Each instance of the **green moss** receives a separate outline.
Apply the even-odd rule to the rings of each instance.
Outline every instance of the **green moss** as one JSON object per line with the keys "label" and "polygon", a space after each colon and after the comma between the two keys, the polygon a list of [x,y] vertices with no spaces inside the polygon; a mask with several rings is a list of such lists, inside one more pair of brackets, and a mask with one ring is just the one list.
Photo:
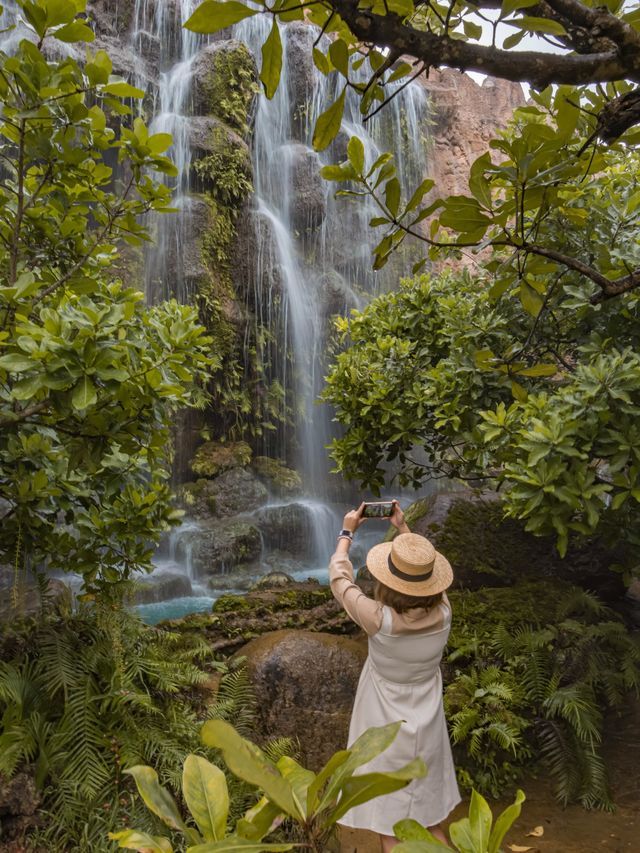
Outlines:
{"label": "green moss", "polygon": [[225,613],[246,613],[256,608],[255,604],[245,596],[228,594],[222,596],[215,601],[212,608],[212,612],[216,614]]}
{"label": "green moss", "polygon": [[248,130],[248,119],[254,98],[258,90],[255,64],[251,53],[245,44],[237,42],[229,46],[219,49],[213,54],[211,70],[202,82],[211,108],[211,113],[244,133]]}
{"label": "green moss", "polygon": [[[410,505],[405,512],[405,520],[408,526],[413,529],[417,523],[427,515],[433,507],[435,498],[431,495],[417,500]],[[396,527],[391,526],[386,535],[384,541],[391,541],[397,533]]]}
{"label": "green moss", "polygon": [[235,214],[253,188],[252,183],[252,168],[248,148],[238,137],[223,126],[216,126],[211,133],[209,153],[194,163],[194,169],[199,178],[204,182],[212,196],[218,203],[231,208],[230,213]]}
{"label": "green moss", "polygon": [[251,448],[244,442],[231,442],[227,444],[222,444],[215,442],[206,442],[198,448],[191,462],[191,467],[195,474],[205,477],[214,477],[223,472],[235,467],[243,467],[250,463],[252,453]]}
{"label": "green moss", "polygon": [[256,456],[252,462],[252,466],[257,475],[271,486],[273,490],[282,494],[294,494],[300,492],[302,488],[302,481],[298,472],[285,466],[281,461],[263,456]]}

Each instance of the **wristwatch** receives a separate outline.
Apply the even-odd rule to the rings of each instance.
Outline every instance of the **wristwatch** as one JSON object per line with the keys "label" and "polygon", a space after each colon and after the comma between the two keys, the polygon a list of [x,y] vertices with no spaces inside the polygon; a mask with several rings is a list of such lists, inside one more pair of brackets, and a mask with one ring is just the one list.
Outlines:
{"label": "wristwatch", "polygon": [[351,542],[353,539],[353,532],[345,528],[344,528],[340,530],[340,532],[337,538],[346,538],[350,540]]}

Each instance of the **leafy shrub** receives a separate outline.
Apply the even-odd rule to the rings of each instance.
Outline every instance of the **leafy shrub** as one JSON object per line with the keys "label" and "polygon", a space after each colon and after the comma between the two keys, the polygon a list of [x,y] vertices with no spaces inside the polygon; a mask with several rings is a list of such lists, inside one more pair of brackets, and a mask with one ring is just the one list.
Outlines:
{"label": "leafy shrub", "polygon": [[587,807],[611,805],[605,766],[600,751],[604,710],[619,708],[629,690],[640,690],[640,651],[620,619],[593,595],[564,583],[521,584],[513,588],[454,594],[455,617],[447,663],[454,668],[454,677],[445,692],[445,705],[456,750],[460,782],[466,787],[474,786],[495,796],[519,778],[534,754],[540,756],[553,781],[557,797],[564,804],[575,799]]}

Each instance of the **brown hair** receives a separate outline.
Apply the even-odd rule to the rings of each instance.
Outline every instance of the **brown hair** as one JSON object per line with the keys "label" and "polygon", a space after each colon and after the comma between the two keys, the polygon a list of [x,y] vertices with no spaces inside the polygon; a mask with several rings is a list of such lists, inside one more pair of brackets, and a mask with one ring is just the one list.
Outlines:
{"label": "brown hair", "polygon": [[375,600],[389,606],[398,613],[402,613],[410,609],[421,608],[428,611],[442,602],[443,596],[442,592],[428,596],[411,596],[400,592],[390,588],[378,580],[375,581],[374,596]]}

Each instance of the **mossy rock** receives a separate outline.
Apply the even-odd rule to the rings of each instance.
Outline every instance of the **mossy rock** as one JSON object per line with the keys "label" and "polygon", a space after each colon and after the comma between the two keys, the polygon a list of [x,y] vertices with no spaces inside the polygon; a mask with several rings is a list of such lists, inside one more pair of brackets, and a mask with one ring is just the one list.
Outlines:
{"label": "mossy rock", "polygon": [[284,572],[279,572],[271,572],[259,579],[252,588],[252,590],[274,589],[290,586],[295,583],[294,578]]}
{"label": "mossy rock", "polygon": [[197,476],[210,478],[215,477],[230,469],[238,467],[245,467],[251,461],[252,451],[249,445],[245,442],[231,442],[223,444],[215,442],[207,442],[199,447],[190,464],[191,469]]}
{"label": "mossy rock", "polygon": [[252,467],[259,478],[263,480],[273,493],[283,496],[291,496],[299,494],[302,490],[302,480],[298,472],[284,465],[281,461],[264,456],[258,456],[253,459]]}
{"label": "mossy rock", "polygon": [[193,82],[192,86],[195,115],[214,115],[242,133],[246,133],[254,99],[258,90],[256,65],[253,56],[246,45],[236,40],[217,41],[206,46],[200,51],[193,64]]}
{"label": "mossy rock", "polygon": [[221,596],[215,601],[212,607],[212,612],[217,614],[226,613],[238,613],[250,611],[256,607],[246,596],[238,595],[228,594]]}
{"label": "mossy rock", "polygon": [[[430,495],[418,499],[411,504],[404,512],[406,522],[410,529],[414,530],[433,508],[435,501],[435,495]],[[397,529],[391,525],[386,535],[384,541],[390,541],[394,539],[397,534]]]}

